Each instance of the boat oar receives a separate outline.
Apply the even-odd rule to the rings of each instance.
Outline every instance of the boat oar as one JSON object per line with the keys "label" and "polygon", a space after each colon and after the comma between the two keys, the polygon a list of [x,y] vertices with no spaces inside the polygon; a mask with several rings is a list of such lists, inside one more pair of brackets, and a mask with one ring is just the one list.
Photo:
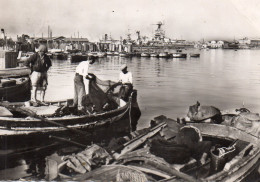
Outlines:
{"label": "boat oar", "polygon": [[61,141],[70,143],[76,145],[80,147],[82,147],[86,148],[88,146],[71,140],[69,139],[67,139],[60,137],[50,135],[49,138],[53,138]]}
{"label": "boat oar", "polygon": [[64,125],[60,123],[50,120],[47,119],[39,115],[38,115],[33,111],[23,108],[17,107],[17,108],[5,105],[6,104],[0,104],[2,106],[6,107],[8,110],[18,112],[34,118],[40,119],[41,121],[52,124],[58,126],[62,127],[79,134],[86,136],[90,135],[91,134],[75,129],[76,128],[71,128]]}

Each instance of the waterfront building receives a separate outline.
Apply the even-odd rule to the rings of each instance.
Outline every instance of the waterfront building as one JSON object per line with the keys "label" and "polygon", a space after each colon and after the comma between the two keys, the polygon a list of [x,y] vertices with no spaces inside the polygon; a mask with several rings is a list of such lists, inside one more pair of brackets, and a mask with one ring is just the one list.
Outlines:
{"label": "waterfront building", "polygon": [[250,39],[250,47],[253,48],[260,48],[260,39],[258,38],[256,39]]}

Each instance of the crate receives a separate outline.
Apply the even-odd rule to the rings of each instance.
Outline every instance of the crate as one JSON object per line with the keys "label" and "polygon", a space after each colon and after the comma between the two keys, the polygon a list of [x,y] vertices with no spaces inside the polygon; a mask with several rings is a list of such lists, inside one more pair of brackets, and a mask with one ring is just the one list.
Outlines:
{"label": "crate", "polygon": [[11,68],[17,67],[17,60],[18,52],[10,51],[0,51],[0,69]]}

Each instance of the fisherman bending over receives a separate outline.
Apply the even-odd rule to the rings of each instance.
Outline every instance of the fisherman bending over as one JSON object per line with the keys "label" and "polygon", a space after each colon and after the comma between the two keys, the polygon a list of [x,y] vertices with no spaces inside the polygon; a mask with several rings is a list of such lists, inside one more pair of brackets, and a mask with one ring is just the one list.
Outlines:
{"label": "fisherman bending over", "polygon": [[43,45],[43,44],[39,46],[39,51],[35,53],[27,59],[25,61],[25,66],[29,66],[30,67],[32,72],[31,75],[32,92],[31,93],[31,101],[37,102],[37,92],[39,89],[40,93],[40,101],[43,102],[44,100],[45,94],[47,87],[48,83],[47,76],[47,72],[52,65],[50,58],[46,54],[48,51],[46,45]]}
{"label": "fisherman bending over", "polygon": [[93,57],[89,57],[87,61],[83,61],[79,63],[79,64],[76,68],[76,73],[74,79],[74,102],[73,104],[75,108],[76,106],[78,110],[84,112],[83,99],[84,96],[86,96],[85,86],[83,78],[88,78],[88,75],[89,65],[93,64],[95,62],[95,58]]}
{"label": "fisherman bending over", "polygon": [[121,67],[121,71],[119,77],[119,82],[123,83],[122,84],[122,85],[119,92],[119,97],[126,102],[128,101],[128,99],[129,95],[133,88],[132,73],[128,71],[127,70],[127,65],[122,65]]}

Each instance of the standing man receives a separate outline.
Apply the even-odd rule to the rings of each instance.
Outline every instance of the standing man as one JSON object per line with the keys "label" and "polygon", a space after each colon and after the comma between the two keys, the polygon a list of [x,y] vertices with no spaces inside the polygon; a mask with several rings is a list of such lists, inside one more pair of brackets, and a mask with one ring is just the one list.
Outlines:
{"label": "standing man", "polygon": [[32,56],[25,60],[25,66],[30,66],[32,72],[31,75],[32,92],[31,93],[31,101],[37,102],[37,92],[39,89],[40,93],[40,101],[43,102],[44,100],[45,94],[47,87],[48,83],[47,76],[47,72],[52,65],[50,58],[46,55],[47,51],[48,53],[47,46],[42,44],[42,45],[39,46],[39,51],[32,55]]}
{"label": "standing man", "polygon": [[129,95],[133,88],[132,73],[127,70],[127,65],[125,64],[121,66],[121,71],[119,77],[119,82],[123,83],[122,84],[121,89],[120,87],[119,95],[121,99],[127,102],[128,100]]}
{"label": "standing man", "polygon": [[83,104],[82,106],[83,97],[86,95],[85,86],[83,78],[87,78],[88,75],[89,65],[91,65],[95,62],[95,58],[93,57],[89,57],[87,61],[83,61],[79,63],[79,64],[76,68],[76,73],[74,79],[74,107],[77,107],[79,111],[82,111],[84,108]]}

